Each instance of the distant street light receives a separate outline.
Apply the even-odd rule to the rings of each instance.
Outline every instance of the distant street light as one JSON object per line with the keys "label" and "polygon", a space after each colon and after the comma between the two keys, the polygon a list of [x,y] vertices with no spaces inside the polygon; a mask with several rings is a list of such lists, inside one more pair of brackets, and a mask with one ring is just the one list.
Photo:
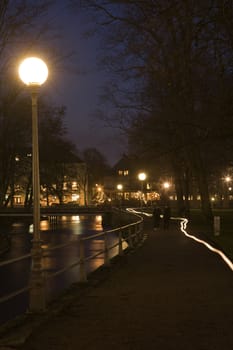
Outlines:
{"label": "distant street light", "polygon": [[117,187],[117,188],[120,192],[121,190],[122,192],[123,186],[122,184],[118,184]]}
{"label": "distant street light", "polygon": [[230,183],[232,179],[231,178],[230,176],[226,176],[224,179],[224,180],[228,185]]}
{"label": "distant street light", "polygon": [[144,182],[146,178],[146,174],[143,172],[138,174],[138,178],[141,183],[141,189],[140,204],[142,210],[143,202],[143,182]]}
{"label": "distant street light", "polygon": [[168,182],[164,182],[163,185],[164,189],[169,189],[170,187],[170,183]]}
{"label": "distant street light", "polygon": [[41,59],[34,57],[24,59],[19,67],[19,75],[21,79],[29,88],[31,94],[32,106],[32,174],[33,196],[33,229],[32,252],[32,272],[30,284],[30,311],[44,311],[46,306],[45,303],[45,296],[43,278],[41,265],[42,253],[40,235],[40,187],[39,164],[38,128],[38,105],[37,105],[39,89],[42,84],[47,80],[48,74],[48,69],[45,63]]}
{"label": "distant street light", "polygon": [[231,191],[230,182],[231,184],[232,178],[228,175],[226,176],[225,176],[224,180],[225,184],[224,188],[223,205],[224,209],[225,208],[229,207],[229,191]]}

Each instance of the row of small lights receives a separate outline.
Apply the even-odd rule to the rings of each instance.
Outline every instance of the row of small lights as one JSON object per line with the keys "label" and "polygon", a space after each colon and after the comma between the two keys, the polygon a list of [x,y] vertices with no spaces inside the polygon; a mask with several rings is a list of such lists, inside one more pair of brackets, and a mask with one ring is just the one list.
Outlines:
{"label": "row of small lights", "polygon": [[[167,182],[163,183],[164,190],[165,189],[171,188],[169,187],[171,186],[170,183]],[[118,190],[122,190],[123,189],[123,185],[121,184],[117,184],[117,188]]]}
{"label": "row of small lights", "polygon": [[[138,175],[138,179],[141,181],[145,181],[146,177],[146,174],[145,173],[141,173]],[[171,184],[168,182],[164,182],[162,186],[163,186],[164,189],[166,189],[170,188]],[[227,176],[223,179],[226,180],[224,181],[228,183],[232,181],[231,177]],[[123,185],[121,184],[117,184],[117,186],[116,186],[119,191],[123,190]],[[98,191],[100,191],[103,189],[100,187],[98,187]],[[231,190],[231,188],[228,189]]]}
{"label": "row of small lights", "polygon": [[[146,178],[146,176],[143,172],[143,175],[141,174],[138,175],[138,177],[140,181],[144,181]],[[167,189],[171,186],[169,182],[164,182],[163,185],[164,188]],[[116,190],[122,191],[123,189],[123,185],[121,184],[117,184],[116,188],[118,189]],[[100,192],[102,191],[102,187],[97,185],[96,184],[97,188],[97,191]]]}

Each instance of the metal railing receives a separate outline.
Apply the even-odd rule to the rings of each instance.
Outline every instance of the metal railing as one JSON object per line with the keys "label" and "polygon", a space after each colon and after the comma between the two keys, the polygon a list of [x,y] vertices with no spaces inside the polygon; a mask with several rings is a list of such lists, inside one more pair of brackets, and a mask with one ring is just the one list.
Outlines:
{"label": "metal railing", "polygon": [[[29,299],[32,298],[34,303],[36,303],[38,297],[40,300],[45,297],[46,284],[50,279],[63,273],[75,267],[79,266],[79,276],[77,276],[77,282],[86,282],[88,274],[87,269],[87,262],[101,256],[103,257],[103,264],[107,266],[110,264],[111,256],[110,251],[118,247],[117,254],[114,255],[123,255],[127,246],[130,249],[139,244],[143,239],[143,219],[141,216],[131,213],[137,221],[125,225],[120,227],[105,231],[86,237],[79,236],[78,240],[70,241],[67,243],[49,247],[43,247],[41,250],[41,258],[42,264],[39,275],[41,279],[38,279],[38,287],[35,291],[35,285],[29,282],[27,286],[10,293],[4,296],[0,297],[0,304],[17,296],[22,293],[29,292]],[[47,272],[43,265],[43,258],[47,252],[56,251],[63,248],[76,245],[78,250],[78,259],[75,261],[53,272]],[[98,239],[102,239],[102,248],[88,256],[85,251],[86,242]],[[15,258],[6,261],[0,262],[0,268],[29,258],[33,260],[33,250],[31,253]],[[113,233],[116,239],[114,243],[110,243],[110,237]],[[29,311],[37,310],[37,308],[34,304],[30,309],[31,305],[29,301]]]}

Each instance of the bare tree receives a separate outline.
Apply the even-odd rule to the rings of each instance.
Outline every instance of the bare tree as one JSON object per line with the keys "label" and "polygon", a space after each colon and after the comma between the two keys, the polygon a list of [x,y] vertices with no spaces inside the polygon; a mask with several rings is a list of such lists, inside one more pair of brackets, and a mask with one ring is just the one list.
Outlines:
{"label": "bare tree", "polygon": [[[100,29],[101,34],[106,35],[105,48],[105,63],[117,78],[106,93],[106,97],[112,101],[118,113],[118,120],[114,114],[119,126],[125,128],[137,148],[147,152],[150,148],[150,154],[156,158],[159,152],[166,154],[166,160],[172,165],[177,187],[182,199],[189,173],[195,177],[202,200],[202,211],[208,219],[212,218],[208,187],[209,174],[212,170],[208,161],[215,150],[223,147],[226,137],[226,127],[232,125],[232,89],[228,89],[230,80],[232,83],[232,2],[213,0],[198,1],[186,0],[179,1],[169,0],[147,0],[143,1],[131,0],[118,1],[91,0],[80,3],[88,11],[95,11],[95,19]],[[142,125],[146,136],[141,135],[140,141],[132,136],[138,134]]]}
{"label": "bare tree", "polygon": [[[49,21],[48,11],[55,2],[50,0],[41,0],[37,1],[23,0],[5,0],[0,2],[0,99],[0,176],[1,180],[0,185],[0,205],[7,205],[12,199],[14,195],[14,185],[15,179],[23,168],[23,161],[25,154],[31,147],[31,107],[29,98],[26,99],[24,93],[26,88],[22,86],[17,78],[17,67],[20,59],[27,55],[39,55],[48,59],[55,67],[63,61],[64,56],[59,53],[56,45],[57,33]],[[61,133],[61,124],[53,118],[54,125]],[[24,171],[27,179],[30,179],[30,169]],[[30,181],[27,182],[28,192],[30,194]],[[9,188],[11,189],[9,198],[6,194]],[[15,158],[21,158],[17,164]]]}

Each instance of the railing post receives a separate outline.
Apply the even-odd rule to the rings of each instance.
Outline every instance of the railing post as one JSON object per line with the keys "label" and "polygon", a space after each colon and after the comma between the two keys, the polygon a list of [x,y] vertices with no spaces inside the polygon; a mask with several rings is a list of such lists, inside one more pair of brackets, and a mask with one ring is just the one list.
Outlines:
{"label": "railing post", "polygon": [[122,230],[119,230],[119,251],[118,252],[119,256],[122,256],[123,254],[122,239]]}
{"label": "railing post", "polygon": [[139,243],[142,239],[142,234],[141,223],[139,223],[136,227],[137,233],[138,241]]}
{"label": "railing post", "polygon": [[84,282],[83,283],[87,282],[86,268],[85,263],[85,258],[84,241],[81,239],[79,239],[79,248],[80,264],[80,282]]}
{"label": "railing post", "polygon": [[110,263],[109,254],[108,243],[107,234],[105,231],[104,236],[104,265],[108,266]]}
{"label": "railing post", "polygon": [[32,257],[32,264],[30,280],[29,285],[29,311],[32,312],[44,312],[46,308],[45,282],[44,273],[43,274],[42,263],[42,254],[41,241],[39,240],[33,240],[32,243],[32,247],[31,251]]}
{"label": "railing post", "polygon": [[140,230],[141,240],[143,240],[144,235],[143,232],[143,227],[144,229],[143,221],[140,225]]}
{"label": "railing post", "polygon": [[135,238],[134,239],[135,245],[138,245],[140,241],[139,231],[140,232],[138,229],[138,227],[136,224],[134,227],[134,234]]}
{"label": "railing post", "polygon": [[129,227],[128,230],[128,243],[130,248],[133,248],[133,245],[131,231],[131,227]]}

